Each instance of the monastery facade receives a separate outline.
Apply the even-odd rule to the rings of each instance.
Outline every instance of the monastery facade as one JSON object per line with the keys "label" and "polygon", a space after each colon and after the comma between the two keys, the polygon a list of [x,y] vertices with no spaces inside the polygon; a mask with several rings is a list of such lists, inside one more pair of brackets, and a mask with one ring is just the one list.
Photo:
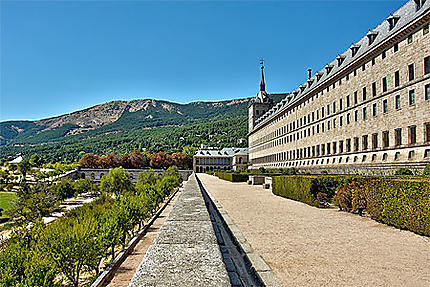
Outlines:
{"label": "monastery facade", "polygon": [[411,0],[368,33],[360,40],[314,75],[309,71],[308,80],[287,96],[279,103],[274,105],[265,90],[264,72],[262,64],[260,91],[249,105],[249,157],[251,168],[282,168],[295,167],[312,170],[337,169],[346,172],[387,173],[392,170],[402,167],[421,169],[430,161],[430,35],[429,31],[430,13],[430,1]]}

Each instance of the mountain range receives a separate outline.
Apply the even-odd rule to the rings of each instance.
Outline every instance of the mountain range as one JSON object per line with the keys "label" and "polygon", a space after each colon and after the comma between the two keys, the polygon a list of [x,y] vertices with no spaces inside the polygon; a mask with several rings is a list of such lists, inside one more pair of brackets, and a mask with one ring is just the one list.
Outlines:
{"label": "mountain range", "polygon": [[[238,139],[246,138],[247,128],[247,106],[250,98],[213,102],[194,102],[186,104],[150,99],[126,101],[112,101],[85,109],[55,117],[33,121],[10,121],[0,122],[0,160],[7,160],[19,154],[27,155],[38,153],[53,161],[75,161],[82,153],[89,152],[104,154],[112,152],[128,152],[133,149],[145,149],[152,152],[162,150],[167,151],[178,151],[186,145],[197,147],[201,145],[222,147],[227,146],[246,146],[246,142]],[[273,100],[277,103],[282,98],[276,95]]]}

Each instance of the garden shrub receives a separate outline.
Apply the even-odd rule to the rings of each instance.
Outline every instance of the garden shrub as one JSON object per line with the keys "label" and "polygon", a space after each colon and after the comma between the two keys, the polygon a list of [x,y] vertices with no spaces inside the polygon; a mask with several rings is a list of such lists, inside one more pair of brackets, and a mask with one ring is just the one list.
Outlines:
{"label": "garden shrub", "polygon": [[364,210],[369,214],[371,218],[380,222],[400,228],[409,230],[419,234],[430,236],[430,181],[423,178],[404,178],[382,177],[368,177],[356,179],[350,184],[346,185],[339,190],[335,197],[334,202],[341,210],[357,212],[361,214]]}
{"label": "garden shrub", "polygon": [[224,172],[220,172],[215,174],[221,179],[233,182],[245,182],[248,180],[249,176],[246,174],[228,173]]}
{"label": "garden shrub", "polygon": [[413,173],[410,169],[404,168],[399,168],[401,169],[397,169],[394,175],[413,175]]}
{"label": "garden shrub", "polygon": [[428,163],[424,169],[423,174],[424,175],[430,176],[430,163],[429,164]]}
{"label": "garden shrub", "polygon": [[[327,206],[335,194],[338,189],[346,183],[350,181],[351,176],[326,176],[320,175],[316,176],[296,175],[294,176],[277,176],[273,177],[273,193],[280,196],[306,203],[313,206],[322,207]],[[319,198],[324,200],[320,201],[318,197],[319,192],[326,195],[320,195]]]}

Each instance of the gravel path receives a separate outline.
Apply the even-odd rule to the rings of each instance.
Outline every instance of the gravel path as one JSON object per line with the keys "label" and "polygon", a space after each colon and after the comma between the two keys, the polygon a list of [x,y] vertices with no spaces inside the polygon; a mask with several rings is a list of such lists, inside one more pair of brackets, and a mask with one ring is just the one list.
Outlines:
{"label": "gravel path", "polygon": [[206,188],[225,209],[256,252],[260,254],[271,267],[283,286],[430,286],[430,238],[417,235],[411,232],[399,230],[376,222],[368,218],[331,209],[320,209],[298,202],[276,196],[259,186],[251,186],[244,183],[231,183],[206,174],[198,174]]}

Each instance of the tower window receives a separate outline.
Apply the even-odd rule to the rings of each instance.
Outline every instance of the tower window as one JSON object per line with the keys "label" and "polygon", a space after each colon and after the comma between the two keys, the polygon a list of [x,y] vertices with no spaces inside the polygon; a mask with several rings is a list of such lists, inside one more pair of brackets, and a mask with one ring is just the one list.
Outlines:
{"label": "tower window", "polygon": [[408,44],[411,44],[413,41],[413,34],[410,34],[408,37],[408,41],[407,39]]}
{"label": "tower window", "polygon": [[399,71],[396,71],[395,74],[395,87],[398,87],[400,84],[400,75]]}
{"label": "tower window", "polygon": [[425,87],[425,100],[430,100],[430,84],[427,84]]}
{"label": "tower window", "polygon": [[397,52],[399,50],[399,46],[397,42],[396,44],[394,44],[393,48],[394,52]]}
{"label": "tower window", "polygon": [[375,103],[373,104],[372,113],[375,118],[377,115],[377,104]]}
{"label": "tower window", "polygon": [[398,111],[401,107],[400,95],[396,95],[395,100],[395,107]]}
{"label": "tower window", "polygon": [[429,24],[428,24],[424,26],[423,31],[423,35],[425,35],[429,33],[430,29],[429,28]]}
{"label": "tower window", "polygon": [[376,84],[376,82],[373,82],[372,85],[372,95],[375,96],[377,95]]}
{"label": "tower window", "polygon": [[414,64],[410,64],[408,67],[408,69],[409,81],[410,81],[414,80],[415,76],[414,78]]}
{"label": "tower window", "polygon": [[383,134],[383,146],[384,148],[389,147],[389,131],[383,131],[382,136]]}
{"label": "tower window", "polygon": [[401,146],[402,144],[402,130],[401,128],[397,128],[396,130],[395,128],[395,145],[397,146]]}
{"label": "tower window", "polygon": [[387,113],[388,111],[388,100],[386,99],[384,100],[383,101],[383,113]]}
{"label": "tower window", "polygon": [[415,103],[415,92],[414,90],[410,90],[409,93],[409,105],[414,105]]}
{"label": "tower window", "polygon": [[430,56],[429,56],[425,58],[424,59],[424,74],[429,74],[430,72]]}
{"label": "tower window", "polygon": [[414,124],[413,126],[409,126],[409,144],[416,144],[416,127]]}
{"label": "tower window", "polygon": [[384,92],[388,91],[387,90],[387,79],[385,76],[382,80],[383,93]]}

